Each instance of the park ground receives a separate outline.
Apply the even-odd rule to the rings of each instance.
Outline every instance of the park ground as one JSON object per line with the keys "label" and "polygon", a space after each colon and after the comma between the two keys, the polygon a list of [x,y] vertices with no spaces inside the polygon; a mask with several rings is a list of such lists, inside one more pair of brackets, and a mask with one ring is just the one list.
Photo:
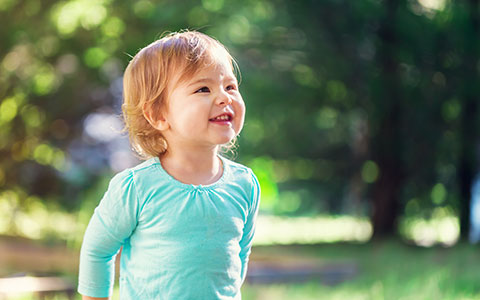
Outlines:
{"label": "park ground", "polygon": [[[242,290],[243,300],[330,299],[366,300],[387,299],[419,300],[438,299],[480,299],[480,284],[478,272],[480,264],[480,254],[478,247],[461,242],[452,247],[437,246],[428,248],[413,246],[397,240],[387,240],[381,242],[359,243],[341,243],[306,245],[285,245],[257,246],[253,248],[248,279]],[[29,240],[7,237],[0,237],[0,276],[3,277],[24,272],[28,275],[52,275],[64,277],[74,285],[76,280],[76,272],[78,261],[78,253],[61,245],[47,245]],[[38,299],[30,294],[19,294],[6,298],[15,300]],[[64,295],[58,294],[46,299],[64,300],[68,298]]]}

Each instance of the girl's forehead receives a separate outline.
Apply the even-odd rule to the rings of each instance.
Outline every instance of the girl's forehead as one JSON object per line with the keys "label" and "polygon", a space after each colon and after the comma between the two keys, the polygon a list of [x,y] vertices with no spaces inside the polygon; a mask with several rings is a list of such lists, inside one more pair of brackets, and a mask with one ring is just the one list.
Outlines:
{"label": "girl's forehead", "polygon": [[213,62],[209,64],[204,64],[197,66],[193,73],[185,73],[181,75],[178,81],[179,84],[187,84],[190,82],[198,80],[200,78],[205,78],[214,79],[221,78],[219,79],[230,78],[237,80],[233,72],[233,67],[231,63],[227,60],[223,61],[218,60]]}
{"label": "girl's forehead", "polygon": [[213,74],[223,76],[221,77],[226,76],[233,75],[233,71],[232,66],[230,63],[226,62],[222,62],[218,63],[215,63],[211,65],[206,66],[199,68],[196,73],[195,71],[194,77],[196,76],[200,76],[204,74]]}

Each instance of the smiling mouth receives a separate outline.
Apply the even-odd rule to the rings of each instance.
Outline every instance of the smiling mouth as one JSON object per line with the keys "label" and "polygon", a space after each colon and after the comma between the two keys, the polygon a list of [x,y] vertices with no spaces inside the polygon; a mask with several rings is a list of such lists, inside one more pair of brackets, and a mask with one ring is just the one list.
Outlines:
{"label": "smiling mouth", "polygon": [[223,114],[216,117],[209,119],[209,121],[216,122],[230,122],[232,119],[232,115],[228,114]]}

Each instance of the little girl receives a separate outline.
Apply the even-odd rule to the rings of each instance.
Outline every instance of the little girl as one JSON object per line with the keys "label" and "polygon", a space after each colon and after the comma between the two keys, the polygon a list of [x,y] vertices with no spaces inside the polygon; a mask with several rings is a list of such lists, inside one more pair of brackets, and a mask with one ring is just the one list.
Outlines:
{"label": "little girl", "polygon": [[170,34],[140,50],[128,65],[124,75],[124,118],[133,147],[146,161],[113,177],[105,194],[95,211],[86,230],[80,256],[79,291],[85,299],[107,299],[112,294],[115,271],[114,265],[115,257],[121,247],[120,274],[120,298],[137,300],[152,299],[241,299],[240,288],[245,278],[260,199],[260,190],[258,182],[252,171],[219,155],[220,148],[232,142],[243,127],[245,108],[234,72],[234,60],[222,44],[210,37],[198,32],[183,32]]}

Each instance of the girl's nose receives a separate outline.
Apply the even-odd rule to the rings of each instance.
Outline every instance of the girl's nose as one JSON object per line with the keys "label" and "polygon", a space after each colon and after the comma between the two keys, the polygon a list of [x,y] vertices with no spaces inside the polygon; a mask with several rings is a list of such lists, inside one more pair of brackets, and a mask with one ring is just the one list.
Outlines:
{"label": "girl's nose", "polygon": [[222,92],[218,95],[217,100],[217,104],[220,105],[228,105],[232,103],[232,100],[228,94],[224,92]]}

